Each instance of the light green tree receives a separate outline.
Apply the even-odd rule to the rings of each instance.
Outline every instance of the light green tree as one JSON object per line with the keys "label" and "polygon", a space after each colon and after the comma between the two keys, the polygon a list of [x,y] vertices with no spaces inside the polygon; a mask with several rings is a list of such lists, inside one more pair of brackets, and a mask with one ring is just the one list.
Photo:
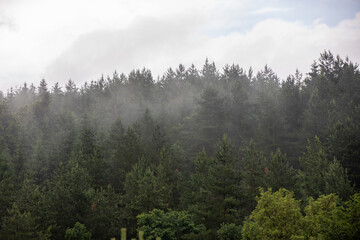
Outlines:
{"label": "light green tree", "polygon": [[360,216],[360,193],[356,193],[351,197],[349,201],[346,202],[346,217],[347,221],[350,225],[350,230],[349,239],[357,239],[360,235],[360,220],[359,222]]}
{"label": "light green tree", "polygon": [[257,206],[250,216],[248,220],[245,221],[242,230],[244,239],[262,239],[266,240],[283,239],[290,239],[294,237],[302,235],[302,216],[300,208],[300,202],[295,199],[293,193],[282,188],[275,192],[273,194],[271,189],[265,192],[261,188],[260,193],[260,197],[257,198]]}
{"label": "light green tree", "polygon": [[343,208],[337,205],[338,197],[334,194],[320,196],[316,201],[310,198],[309,203],[304,210],[305,214],[304,221],[304,237],[307,239],[348,239],[348,233],[350,226],[346,220],[346,216]]}

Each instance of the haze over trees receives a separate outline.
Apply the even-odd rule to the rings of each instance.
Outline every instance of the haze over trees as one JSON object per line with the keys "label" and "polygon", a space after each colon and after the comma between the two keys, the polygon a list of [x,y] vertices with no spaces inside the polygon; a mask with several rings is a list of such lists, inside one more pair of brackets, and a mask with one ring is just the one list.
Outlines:
{"label": "haze over trees", "polygon": [[312,64],[311,73],[303,74],[297,71],[282,82],[268,65],[257,73],[233,64],[219,69],[207,59],[201,69],[181,65],[176,69],[169,69],[159,78],[155,80],[149,69],[134,70],[127,75],[114,72],[113,76],[102,76],[97,80],[78,86],[70,79],[63,89],[58,83],[49,87],[44,79],[38,86],[26,83],[21,87],[0,95],[0,239],[75,239],[79,233],[87,239],[101,239],[120,238],[120,227],[126,227],[130,236],[135,237],[138,230],[144,231],[146,239],[154,239],[158,236],[164,239],[354,239],[360,235],[360,199],[359,195],[360,177],[360,72],[357,64],[326,51]]}

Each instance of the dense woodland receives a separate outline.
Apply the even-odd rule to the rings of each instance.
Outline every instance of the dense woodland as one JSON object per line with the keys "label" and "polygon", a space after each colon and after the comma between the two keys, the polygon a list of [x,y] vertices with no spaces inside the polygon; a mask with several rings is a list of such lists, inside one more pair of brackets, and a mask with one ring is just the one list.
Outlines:
{"label": "dense woodland", "polygon": [[144,231],[146,240],[159,236],[164,239],[357,239],[360,235],[360,72],[357,64],[326,51],[311,66],[311,73],[303,74],[297,71],[283,81],[267,66],[256,74],[251,69],[245,70],[237,65],[227,65],[220,70],[207,59],[201,69],[181,65],[176,69],[169,69],[155,80],[149,69],[134,70],[127,75],[118,73],[78,86],[70,79],[64,88],[56,84],[50,87],[43,79],[38,86],[25,84],[0,95],[0,239],[108,239],[121,236],[121,227],[126,227],[130,237],[136,237],[137,231]]}

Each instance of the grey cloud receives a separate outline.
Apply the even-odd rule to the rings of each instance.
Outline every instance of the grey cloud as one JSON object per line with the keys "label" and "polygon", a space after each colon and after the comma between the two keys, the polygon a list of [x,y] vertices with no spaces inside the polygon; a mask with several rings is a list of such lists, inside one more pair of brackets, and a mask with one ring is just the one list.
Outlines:
{"label": "grey cloud", "polygon": [[167,61],[175,58],[177,61],[181,61],[183,53],[193,44],[198,44],[193,41],[194,33],[200,21],[195,18],[175,17],[171,19],[162,20],[151,18],[141,18],[136,21],[126,29],[114,31],[107,31],[101,30],[88,33],[81,36],[73,43],[71,47],[64,52],[46,68],[45,77],[51,82],[64,82],[71,78],[78,83],[82,83],[93,79],[100,76],[100,73],[109,74],[115,70],[126,73],[135,68],[149,67],[158,74],[163,71],[159,66],[167,65]]}

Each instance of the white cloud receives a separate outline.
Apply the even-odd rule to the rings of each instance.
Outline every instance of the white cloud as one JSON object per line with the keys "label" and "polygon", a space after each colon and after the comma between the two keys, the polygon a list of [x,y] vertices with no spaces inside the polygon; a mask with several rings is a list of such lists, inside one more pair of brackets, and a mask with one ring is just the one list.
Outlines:
{"label": "white cloud", "polygon": [[319,54],[327,48],[344,57],[348,55],[353,61],[360,62],[360,50],[357,46],[360,42],[360,13],[353,19],[343,21],[334,27],[319,23],[307,26],[299,22],[288,22],[277,19],[271,19],[260,22],[247,33],[233,33],[217,37],[212,37],[200,34],[197,29],[203,25],[195,19],[173,17],[165,21],[148,18],[141,19],[127,29],[115,31],[96,31],[82,36],[66,51],[48,67],[47,75],[49,79],[61,81],[72,77],[75,81],[82,83],[86,80],[96,79],[101,73],[110,74],[116,69],[121,72],[127,73],[134,68],[149,67],[156,75],[161,74],[170,66],[175,67],[180,63],[187,65],[194,63],[200,68],[207,56],[216,62],[217,66],[222,67],[226,64],[237,63],[246,69],[251,66],[257,70],[262,69],[266,63],[283,79],[288,75],[294,73],[297,68],[303,72],[308,72],[311,62],[318,58]]}
{"label": "white cloud", "polygon": [[[89,33],[99,31],[116,31],[120,29],[127,29],[137,18],[144,17],[168,18],[179,15],[192,17],[197,16],[201,17],[215,12],[208,10],[219,4],[219,0],[184,1],[176,0],[177,1],[157,0],[152,1],[142,0],[64,0],[60,1],[54,0],[0,0],[1,15],[13,20],[17,31],[10,31],[6,27],[0,28],[0,89],[4,90],[17,85],[21,85],[24,81],[38,83],[43,76],[47,65],[65,54],[66,50],[74,46],[76,40]],[[237,0],[229,0],[230,3]],[[205,9],[210,11],[203,11]]]}
{"label": "white cloud", "polygon": [[227,62],[234,62],[246,67],[252,66],[256,69],[260,69],[266,64],[273,68],[280,77],[285,78],[287,75],[295,72],[296,68],[303,72],[308,72],[312,61],[318,58],[320,52],[329,49],[334,53],[339,54],[344,57],[349,56],[354,62],[360,62],[360,50],[358,46],[360,42],[360,14],[357,14],[355,19],[343,21],[334,27],[330,27],[324,24],[315,24],[311,26],[304,25],[299,22],[288,22],[277,19],[271,19],[260,22],[250,31],[244,34],[234,33],[214,39],[209,40],[207,50],[210,56],[214,56],[216,62],[221,65]]}

